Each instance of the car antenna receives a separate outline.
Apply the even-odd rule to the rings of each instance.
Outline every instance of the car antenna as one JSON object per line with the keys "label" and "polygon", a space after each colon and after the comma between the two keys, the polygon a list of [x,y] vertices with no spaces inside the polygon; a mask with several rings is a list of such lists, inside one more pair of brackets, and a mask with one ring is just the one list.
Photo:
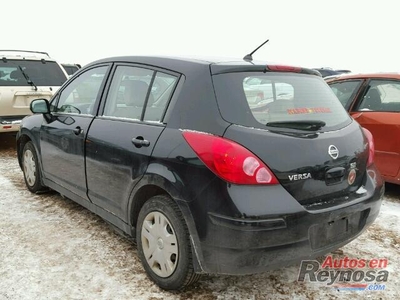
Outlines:
{"label": "car antenna", "polygon": [[253,51],[249,54],[248,54],[245,56],[244,56],[243,60],[251,62],[253,60],[252,55],[260,48],[270,40],[268,39],[264,42]]}

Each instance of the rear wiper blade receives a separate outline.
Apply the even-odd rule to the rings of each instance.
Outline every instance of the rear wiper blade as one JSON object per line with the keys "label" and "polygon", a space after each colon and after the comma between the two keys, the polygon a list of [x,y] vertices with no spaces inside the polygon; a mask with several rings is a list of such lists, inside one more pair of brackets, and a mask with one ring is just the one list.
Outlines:
{"label": "rear wiper blade", "polygon": [[18,67],[21,72],[27,81],[27,83],[34,87],[36,92],[38,89],[36,85],[34,83],[29,77],[27,74],[19,64]]}
{"label": "rear wiper blade", "polygon": [[313,131],[318,130],[326,125],[326,123],[322,121],[318,120],[300,120],[296,121],[284,121],[270,122],[265,125],[267,126],[274,127],[289,128],[296,129]]}

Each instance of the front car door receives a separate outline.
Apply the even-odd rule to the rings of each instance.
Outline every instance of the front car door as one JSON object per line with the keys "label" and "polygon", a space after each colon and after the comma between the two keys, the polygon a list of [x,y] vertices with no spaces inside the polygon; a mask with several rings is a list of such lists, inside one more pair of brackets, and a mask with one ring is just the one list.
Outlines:
{"label": "front car door", "polygon": [[329,84],[330,87],[337,97],[345,109],[347,110],[351,107],[359,92],[362,85],[363,85],[364,81],[363,79],[353,79],[349,80],[343,80],[334,82]]}
{"label": "front car door", "polygon": [[88,130],[93,119],[96,106],[100,99],[109,65],[102,65],[90,69],[81,74],[66,85],[57,95],[53,100],[51,104],[52,117],[49,122],[44,122],[40,131],[40,142],[44,177],[70,191],[82,198],[87,199],[87,192],[85,170],[85,140]]}
{"label": "front car door", "polygon": [[378,168],[387,181],[398,183],[400,162],[400,109],[400,80],[371,79],[363,95],[360,95],[359,101],[353,108],[351,114],[361,125],[372,132],[375,142],[375,160]]}
{"label": "front car door", "polygon": [[112,78],[105,101],[100,109],[99,116],[95,118],[89,130],[87,139],[86,162],[88,193],[90,201],[117,216],[122,220],[127,221],[126,209],[134,187],[142,177],[146,170],[154,147],[165,126],[162,120],[167,105],[178,80],[178,75],[167,71],[154,70],[147,67],[119,64],[114,67]]}

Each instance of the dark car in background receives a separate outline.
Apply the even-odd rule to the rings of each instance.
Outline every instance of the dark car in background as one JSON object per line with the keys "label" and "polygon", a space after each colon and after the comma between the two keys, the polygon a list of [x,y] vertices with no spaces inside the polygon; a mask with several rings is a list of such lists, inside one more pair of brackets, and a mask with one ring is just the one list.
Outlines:
{"label": "dark car in background", "polygon": [[[27,188],[32,192],[52,189],[84,206],[137,240],[139,256],[149,277],[163,289],[181,289],[195,282],[201,273],[250,274],[284,266],[325,254],[348,243],[359,235],[378,215],[384,190],[380,175],[375,167],[372,136],[351,118],[316,71],[308,69],[244,61],[215,61],[158,57],[117,57],[96,61],[86,66],[63,86],[51,100],[39,99],[32,102],[31,108],[35,115],[24,119],[17,137],[18,160],[23,172]],[[247,85],[254,77],[260,86],[256,90],[272,91],[267,102],[254,106],[253,95],[247,94]]]}
{"label": "dark car in background", "polygon": [[70,77],[72,75],[76,72],[81,68],[81,65],[79,64],[69,64],[63,63],[62,66]]}
{"label": "dark car in background", "polygon": [[314,70],[316,70],[320,73],[322,77],[326,77],[335,75],[346,74],[351,72],[350,70],[346,70],[340,69],[335,70],[331,68],[314,68]]}
{"label": "dark car in background", "polygon": [[375,141],[375,146],[376,164],[385,181],[396,184],[400,184],[400,73],[370,73],[368,74],[342,75],[340,77],[328,80],[327,82],[344,107],[348,110],[351,116],[362,126],[371,132]]}

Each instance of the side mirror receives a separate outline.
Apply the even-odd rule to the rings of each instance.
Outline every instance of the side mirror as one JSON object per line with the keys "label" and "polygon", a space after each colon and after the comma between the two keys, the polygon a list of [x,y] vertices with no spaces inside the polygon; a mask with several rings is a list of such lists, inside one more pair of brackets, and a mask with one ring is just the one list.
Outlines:
{"label": "side mirror", "polygon": [[50,114],[50,108],[49,101],[46,99],[34,99],[30,104],[30,110],[34,113]]}

